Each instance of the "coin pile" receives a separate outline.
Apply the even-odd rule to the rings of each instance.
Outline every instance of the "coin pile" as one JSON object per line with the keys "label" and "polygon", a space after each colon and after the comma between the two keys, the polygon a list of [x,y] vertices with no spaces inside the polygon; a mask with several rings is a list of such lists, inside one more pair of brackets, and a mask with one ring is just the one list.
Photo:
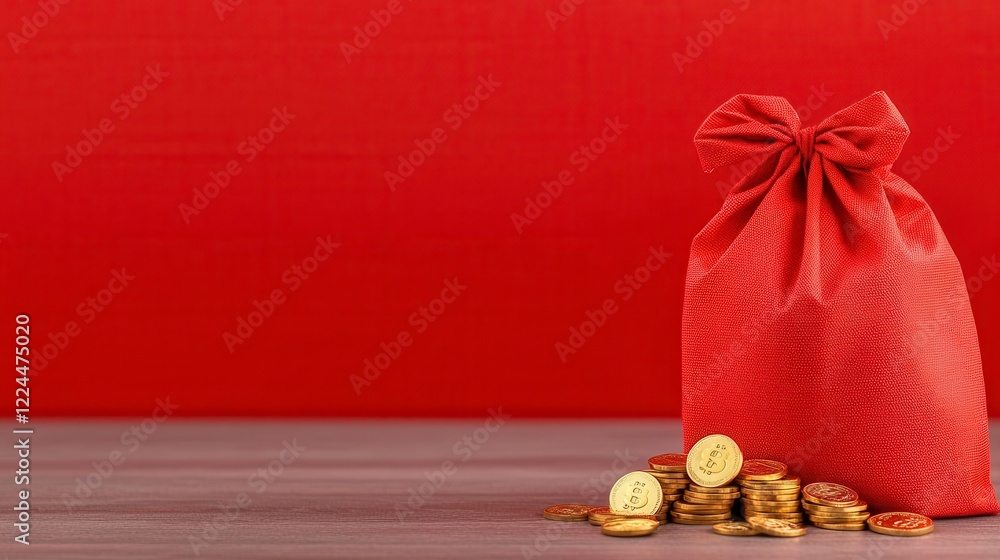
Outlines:
{"label": "coin pile", "polygon": [[863,530],[867,527],[866,522],[871,515],[867,510],[867,503],[860,499],[855,491],[845,486],[832,483],[821,482],[809,484],[802,489],[803,498],[801,505],[805,509],[810,521],[818,528],[834,530]]}
{"label": "coin pile", "polygon": [[735,500],[739,497],[739,488],[729,484],[740,471],[743,459],[738,447],[732,439],[722,435],[712,435],[701,439],[692,447],[685,460],[685,469],[691,481],[679,499],[673,502],[670,514],[673,522],[690,525],[711,525],[732,520],[732,511]]}
{"label": "coin pile", "polygon": [[[542,515],[547,519],[562,521],[585,521],[602,527],[602,534],[623,537],[650,535],[670,517],[675,523],[691,525],[713,525],[712,531],[718,534],[738,536],[765,535],[781,537],[796,537],[806,534],[803,515],[818,528],[838,530],[863,530],[869,527],[872,531],[895,536],[917,536],[933,532],[933,521],[922,515],[904,512],[892,512],[871,516],[864,501],[851,489],[838,484],[822,482],[802,486],[799,477],[788,474],[787,467],[781,462],[764,459],[744,459],[735,441],[725,435],[715,434],[701,439],[693,445],[688,453],[671,453],[654,456],[648,460],[650,469],[627,473],[616,482],[610,493],[608,507],[566,504],[546,508]],[[739,500],[738,511],[747,522],[732,520],[735,501]]]}
{"label": "coin pile", "polygon": [[787,466],[777,461],[758,459],[750,459],[745,462],[736,482],[740,488],[742,512],[744,519],[754,517],[783,520],[800,523],[804,520],[800,503],[800,479],[795,476],[787,476]]}

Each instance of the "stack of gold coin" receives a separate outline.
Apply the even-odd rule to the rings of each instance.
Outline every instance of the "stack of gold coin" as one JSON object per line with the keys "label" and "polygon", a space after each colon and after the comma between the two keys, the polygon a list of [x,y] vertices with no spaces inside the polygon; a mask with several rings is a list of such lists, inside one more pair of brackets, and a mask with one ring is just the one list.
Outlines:
{"label": "stack of gold coin", "polygon": [[802,490],[803,499],[801,505],[805,510],[810,521],[819,528],[835,530],[863,530],[867,528],[866,522],[871,515],[867,510],[867,503],[860,499],[857,493],[848,487],[837,484],[821,482],[807,485]]}
{"label": "stack of gold coin", "polygon": [[742,512],[745,518],[753,517],[785,520],[793,522],[802,522],[803,518],[802,510],[799,502],[801,480],[797,477],[787,475],[787,467],[781,462],[763,459],[747,459],[744,464],[740,474],[735,480],[740,487]]}
{"label": "stack of gold coin", "polygon": [[675,523],[694,525],[712,525],[732,519],[732,510],[735,499],[739,497],[739,487],[729,484],[740,471],[743,459],[742,454],[734,441],[727,436],[716,434],[704,437],[693,445],[685,460],[685,470],[691,481],[681,497],[673,502],[670,513],[672,519]]}
{"label": "stack of gold coin", "polygon": [[650,469],[643,471],[652,475],[659,481],[663,492],[663,502],[668,505],[680,499],[690,480],[686,471],[686,454],[680,453],[668,453],[655,456],[648,459]]}
{"label": "stack of gold coin", "polygon": [[672,520],[677,523],[693,525],[711,525],[732,519],[732,512],[734,501],[739,495],[739,488],[735,486],[703,487],[692,483],[684,493],[682,498],[674,502],[670,512]]}

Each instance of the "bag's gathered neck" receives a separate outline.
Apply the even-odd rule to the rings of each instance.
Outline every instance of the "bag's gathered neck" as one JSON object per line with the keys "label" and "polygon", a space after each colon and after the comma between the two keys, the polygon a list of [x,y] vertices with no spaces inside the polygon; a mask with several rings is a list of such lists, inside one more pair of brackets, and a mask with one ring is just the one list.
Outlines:
{"label": "bag's gathered neck", "polygon": [[884,92],[877,92],[826,118],[816,126],[803,127],[793,106],[783,97],[740,94],[730,99],[710,114],[698,129],[694,141],[704,171],[741,162],[751,158],[762,161],[774,153],[792,148],[800,154],[800,164],[804,169],[817,157],[849,168],[874,169],[889,166],[896,160],[909,133],[909,129],[899,112]]}

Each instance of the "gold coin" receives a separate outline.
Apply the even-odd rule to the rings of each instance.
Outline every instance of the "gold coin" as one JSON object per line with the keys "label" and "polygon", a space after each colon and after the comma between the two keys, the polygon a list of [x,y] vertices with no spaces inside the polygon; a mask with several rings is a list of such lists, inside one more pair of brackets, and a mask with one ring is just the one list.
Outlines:
{"label": "gold coin", "polygon": [[658,520],[650,519],[628,518],[611,520],[605,523],[601,527],[602,533],[609,536],[626,537],[644,536],[649,535],[656,531],[660,524]]}
{"label": "gold coin", "polygon": [[783,493],[766,492],[766,493],[744,490],[740,493],[745,498],[766,501],[784,501],[797,502],[800,498],[799,492]]}
{"label": "gold coin", "polygon": [[692,446],[687,456],[686,465],[687,474],[693,482],[700,486],[711,487],[717,487],[726,485],[738,475],[742,467],[743,461],[743,456],[735,441],[728,437],[720,434],[714,434],[702,438]]}
{"label": "gold coin", "polygon": [[[701,519],[694,519],[672,518],[671,521],[672,523],[688,525],[712,525],[716,524],[720,522],[719,520]],[[732,520],[730,518],[722,521]]]}
{"label": "gold coin", "polygon": [[757,531],[771,536],[784,537],[797,537],[806,534],[806,527],[800,523],[786,520],[755,517],[750,517],[746,519],[750,526]]}
{"label": "gold coin", "polygon": [[861,500],[856,504],[852,506],[825,506],[802,500],[801,503],[804,509],[809,512],[822,513],[850,513],[859,512],[867,510],[868,505],[865,501]]}
{"label": "gold coin", "polygon": [[709,494],[716,494],[723,493],[721,494],[737,493],[741,490],[739,487],[734,485],[717,487],[704,487],[692,483],[688,485],[688,489],[694,492]]}
{"label": "gold coin", "polygon": [[756,509],[762,509],[779,508],[783,510],[790,509],[797,511],[802,509],[802,505],[794,500],[790,501],[758,500],[744,497],[742,501],[744,506],[749,506]]}
{"label": "gold coin", "polygon": [[737,498],[731,495],[710,495],[711,497],[700,496],[689,493],[685,493],[683,499],[689,503],[708,504],[733,503]]}
{"label": "gold coin", "polygon": [[871,517],[867,520],[868,528],[875,532],[895,536],[918,536],[927,534],[933,531],[934,527],[933,521],[928,517],[918,514],[906,512],[886,512]]}
{"label": "gold coin", "polygon": [[543,517],[547,519],[561,521],[583,521],[587,520],[591,510],[595,509],[595,506],[590,506],[575,504],[565,504],[546,507],[543,511]]}
{"label": "gold coin", "polygon": [[713,525],[712,530],[718,534],[734,536],[751,536],[759,534],[748,523],[736,521],[728,521],[730,522],[717,523]]}
{"label": "gold coin", "polygon": [[845,486],[838,484],[821,482],[807,485],[802,490],[803,498],[807,501],[828,506],[852,506],[858,503],[859,499],[858,494],[853,490]]}
{"label": "gold coin", "polygon": [[865,521],[872,515],[868,512],[857,512],[853,513],[809,513],[810,520],[815,521],[829,523],[845,523],[849,522],[856,523]]}
{"label": "gold coin", "polygon": [[719,513],[715,514],[711,513],[702,514],[686,513],[675,511],[670,512],[671,517],[675,519],[696,520],[712,520],[719,521],[733,518],[731,512]]}
{"label": "gold coin", "polygon": [[724,512],[731,511],[731,506],[724,504],[692,504],[681,501],[679,501],[673,504],[672,511],[691,513],[703,513]]}
{"label": "gold coin", "polygon": [[663,494],[659,482],[650,474],[639,471],[635,471],[625,475],[616,482],[611,491],[609,498],[611,510],[616,513],[633,514],[651,514],[657,512],[663,504]]}
{"label": "gold coin", "polygon": [[668,453],[655,456],[648,459],[648,464],[651,469],[667,472],[686,472],[686,454],[680,453]]}
{"label": "gold coin", "polygon": [[745,510],[743,513],[744,518],[756,517],[772,519],[776,519],[792,521],[801,523],[804,520],[803,513],[775,512],[763,512],[751,510]]}
{"label": "gold coin", "polygon": [[738,483],[745,488],[758,490],[781,489],[790,487],[799,488],[801,484],[801,479],[797,476],[787,476],[781,479],[766,481],[743,480]]}
{"label": "gold coin", "polygon": [[688,489],[684,493],[687,498],[687,496],[704,499],[721,500],[732,500],[740,497],[740,492],[714,493],[703,493]]}
{"label": "gold coin", "polygon": [[678,472],[662,471],[654,469],[645,469],[640,472],[646,472],[661,480],[689,480],[685,471]]}
{"label": "gold coin", "polygon": [[763,459],[748,459],[743,462],[741,470],[737,476],[737,480],[742,481],[767,481],[778,480],[784,477],[787,473],[787,466],[781,462]]}
{"label": "gold coin", "polygon": [[681,483],[679,484],[661,484],[661,488],[666,491],[683,490],[687,488],[687,483]]}
{"label": "gold coin", "polygon": [[814,522],[813,524],[817,527],[823,529],[833,530],[852,531],[865,530],[867,527],[866,523],[830,523]]}
{"label": "gold coin", "polygon": [[599,526],[608,521],[615,519],[637,518],[642,519],[655,519],[661,521],[665,521],[667,517],[666,510],[653,515],[640,515],[618,514],[611,511],[609,507],[599,507],[592,510],[588,517],[588,521],[593,525]]}
{"label": "gold coin", "polygon": [[[757,502],[744,499],[742,502],[744,507],[758,511],[787,512],[800,512],[803,510],[798,503],[792,502]],[[779,505],[765,505],[767,504],[781,504]]]}

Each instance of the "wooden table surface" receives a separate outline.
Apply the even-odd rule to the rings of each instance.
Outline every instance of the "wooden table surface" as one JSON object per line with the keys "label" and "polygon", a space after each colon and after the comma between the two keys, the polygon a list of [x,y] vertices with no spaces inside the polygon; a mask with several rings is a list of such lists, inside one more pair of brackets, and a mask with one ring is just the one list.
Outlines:
{"label": "wooden table surface", "polygon": [[[651,537],[624,539],[608,538],[588,523],[560,523],[542,519],[539,512],[547,505],[572,502],[604,503],[611,483],[623,472],[645,468],[645,459],[654,454],[680,450],[680,427],[676,421],[539,421],[503,418],[503,424],[484,413],[483,419],[468,421],[371,421],[259,422],[165,420],[77,421],[37,424],[31,440],[31,546],[13,544],[12,509],[17,488],[11,475],[17,458],[6,445],[8,475],[3,476],[4,536],[0,557],[45,559],[238,558],[244,559],[387,558],[479,559],[488,558],[630,558],[720,558],[740,560],[798,558],[823,559],[1000,558],[1000,516],[937,521],[935,533],[920,538],[894,538],[867,532],[836,532],[810,528],[807,536],[795,539],[723,537],[711,534],[708,527],[667,524]],[[995,486],[1000,423],[992,427]]]}

